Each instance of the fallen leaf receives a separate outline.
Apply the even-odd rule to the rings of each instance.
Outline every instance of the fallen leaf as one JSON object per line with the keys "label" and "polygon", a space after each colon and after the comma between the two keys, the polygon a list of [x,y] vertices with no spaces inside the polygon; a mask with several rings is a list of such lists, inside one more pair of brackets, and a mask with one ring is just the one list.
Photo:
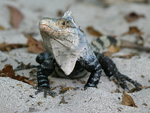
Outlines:
{"label": "fallen leaf", "polygon": [[129,28],[128,32],[127,32],[122,35],[132,34],[136,34],[140,36],[143,34],[145,34],[139,30],[136,26],[133,26],[129,27]]}
{"label": "fallen leaf", "polygon": [[9,77],[16,80],[25,82],[33,86],[34,86],[35,83],[33,82],[35,81],[29,80],[29,78],[26,78],[28,77],[17,75],[16,77],[13,69],[13,68],[10,64],[6,64],[2,70],[0,72],[0,77]]}
{"label": "fallen leaf", "polygon": [[143,46],[145,43],[145,41],[143,37],[142,36],[138,36],[137,35],[135,44],[140,45],[138,46]]}
{"label": "fallen leaf", "polygon": [[10,11],[11,15],[11,17],[10,22],[12,26],[16,29],[20,26],[19,25],[24,17],[21,12],[17,9],[15,7],[11,6],[7,5],[9,6],[7,6]]}
{"label": "fallen leaf", "polygon": [[124,105],[128,106],[137,107],[134,102],[133,98],[126,92],[124,90],[123,94],[123,98],[121,104]]}
{"label": "fallen leaf", "polygon": [[113,45],[112,45],[108,48],[108,52],[110,52],[114,53],[119,52],[121,48],[120,47],[116,47]]}
{"label": "fallen leaf", "polygon": [[2,26],[0,26],[0,30],[4,30],[6,29]]}
{"label": "fallen leaf", "polygon": [[26,34],[24,35],[28,38],[27,43],[29,46],[28,48],[27,48],[29,52],[36,53],[41,53],[45,51],[45,48],[43,46],[42,41],[38,41],[32,37]]}
{"label": "fallen leaf", "polygon": [[145,16],[141,14],[138,14],[134,12],[133,12],[129,13],[129,14],[125,16],[126,21],[130,23],[131,22],[138,20],[140,18],[144,18]]}
{"label": "fallen leaf", "polygon": [[101,53],[106,56],[111,57],[111,55],[114,53],[108,51]]}
{"label": "fallen leaf", "polygon": [[51,88],[51,90],[53,90],[57,88],[58,87],[55,87]]}
{"label": "fallen leaf", "polygon": [[61,95],[61,93],[65,93],[67,90],[74,89],[74,87],[64,87],[66,88],[62,88],[59,92]]}
{"label": "fallen leaf", "polygon": [[98,36],[96,37],[102,36],[102,33],[101,33],[93,28],[94,27],[90,26],[88,28],[87,26],[87,30],[91,35]]}
{"label": "fallen leaf", "polygon": [[146,105],[148,104],[144,103],[141,105],[148,106]]}
{"label": "fallen leaf", "polygon": [[116,88],[115,93],[121,93],[121,92],[118,88],[117,90]]}
{"label": "fallen leaf", "polygon": [[38,104],[39,106],[43,103],[39,101],[37,104]]}
{"label": "fallen leaf", "polygon": [[131,54],[126,54],[128,55],[124,55],[114,56],[120,58],[131,59],[133,55]]}
{"label": "fallen leaf", "polygon": [[23,85],[21,84],[17,84],[17,86],[20,86],[22,88]]}
{"label": "fallen leaf", "polygon": [[10,64],[6,64],[2,70],[1,69],[0,76],[3,77],[10,77],[14,79],[15,78],[15,74],[11,65]]}
{"label": "fallen leaf", "polygon": [[18,65],[16,69],[13,69],[16,71],[24,69],[30,69],[30,63],[27,64],[27,65],[22,62],[18,62],[19,61],[15,60],[16,61],[20,64],[19,67]]}
{"label": "fallen leaf", "polygon": [[64,13],[62,10],[58,10],[57,12],[57,16],[62,17]]}
{"label": "fallen leaf", "polygon": [[[137,88],[133,88],[129,91],[127,92],[130,93],[137,92],[138,91]],[[150,86],[140,86],[139,88],[140,90],[144,88],[145,89],[146,89],[150,88]]]}
{"label": "fallen leaf", "polygon": [[129,53],[131,54],[123,55],[113,56],[113,58],[119,58],[130,59],[134,56],[141,56],[137,53]]}
{"label": "fallen leaf", "polygon": [[4,43],[0,43],[0,50],[3,51],[9,51],[13,49],[25,47],[29,46],[26,44],[12,44]]}

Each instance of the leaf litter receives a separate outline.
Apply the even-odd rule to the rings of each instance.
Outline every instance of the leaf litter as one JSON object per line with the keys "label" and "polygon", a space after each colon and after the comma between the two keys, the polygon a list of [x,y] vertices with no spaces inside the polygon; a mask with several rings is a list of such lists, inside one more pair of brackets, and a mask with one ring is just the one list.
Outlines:
{"label": "leaf litter", "polygon": [[27,77],[18,75],[16,76],[14,71],[12,65],[8,64],[6,64],[2,70],[0,72],[0,77],[9,77],[13,79],[27,83],[30,85],[35,86],[35,82],[33,80],[29,80],[29,78]]}
{"label": "leaf litter", "polygon": [[98,37],[104,35],[102,33],[96,30],[91,26],[89,26],[88,25],[87,30],[91,35],[96,36]]}
{"label": "leaf litter", "polygon": [[136,21],[141,18],[145,18],[146,17],[142,14],[139,14],[135,12],[132,12],[128,14],[125,16],[126,21],[130,23],[131,22],[132,22]]}
{"label": "leaf litter", "polygon": [[24,35],[28,38],[27,43],[27,45],[29,45],[27,49],[28,49],[28,51],[32,53],[37,53],[35,54],[45,52],[45,47],[44,49],[42,41],[38,41],[31,36],[26,34]]}
{"label": "leaf litter", "polygon": [[134,26],[130,26],[128,31],[122,35],[132,34],[136,34],[140,36],[144,34],[145,33],[141,31],[138,27]]}
{"label": "leaf litter", "polygon": [[133,99],[128,93],[124,91],[123,94],[123,98],[121,104],[124,105],[134,107],[138,108],[136,107],[138,107],[135,103]]}
{"label": "leaf litter", "polygon": [[0,43],[0,50],[3,51],[11,51],[13,49],[21,48],[29,46],[26,44],[18,44],[20,43],[12,44],[7,43],[3,42],[5,43]]}
{"label": "leaf litter", "polygon": [[18,29],[20,24],[24,17],[22,13],[16,8],[12,6],[7,5],[7,6],[10,11],[11,16],[10,20],[10,24],[16,29]]}

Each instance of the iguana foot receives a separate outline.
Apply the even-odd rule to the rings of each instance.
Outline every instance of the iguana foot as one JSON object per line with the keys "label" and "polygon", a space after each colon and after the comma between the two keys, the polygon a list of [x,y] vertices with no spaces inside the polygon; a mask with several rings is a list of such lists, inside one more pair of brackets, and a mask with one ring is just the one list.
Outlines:
{"label": "iguana foot", "polygon": [[57,93],[52,91],[50,88],[44,87],[38,87],[36,93],[35,91],[35,95],[36,95],[41,92],[44,92],[44,96],[46,99],[47,95],[48,94],[53,97],[54,97],[58,94]]}
{"label": "iguana foot", "polygon": [[110,79],[111,80],[116,79],[117,81],[118,87],[120,84],[124,84],[123,85],[124,88],[129,90],[128,86],[126,82],[127,81],[131,83],[135,86],[137,90],[140,90],[140,86],[143,86],[141,84],[133,80],[127,76],[122,74],[119,72],[116,74],[111,76]]}

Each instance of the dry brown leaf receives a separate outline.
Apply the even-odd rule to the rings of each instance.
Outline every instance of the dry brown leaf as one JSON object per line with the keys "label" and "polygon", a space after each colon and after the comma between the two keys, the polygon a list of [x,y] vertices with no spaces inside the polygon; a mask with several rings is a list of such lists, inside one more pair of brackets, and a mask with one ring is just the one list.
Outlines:
{"label": "dry brown leaf", "polygon": [[98,36],[96,37],[102,36],[102,33],[101,33],[93,28],[92,26],[88,26],[87,29],[87,30],[91,35]]}
{"label": "dry brown leaf", "polygon": [[140,18],[144,18],[145,16],[141,14],[138,14],[134,12],[133,12],[129,13],[129,14],[125,16],[126,21],[128,22],[132,22],[138,20]]}
{"label": "dry brown leaf", "polygon": [[16,77],[13,69],[13,68],[10,64],[6,64],[3,69],[2,69],[0,73],[0,77],[9,77],[13,79],[25,82],[33,86],[34,86],[35,82],[34,84],[34,81],[28,79],[30,78],[26,78],[28,77],[17,75]]}
{"label": "dry brown leaf", "polygon": [[118,88],[117,90],[116,88],[115,93],[121,93],[121,92]]}
{"label": "dry brown leaf", "polygon": [[20,62],[16,60],[15,61],[19,63],[17,64],[21,64],[20,65],[16,67],[18,68],[14,69],[16,71],[26,69],[32,69],[30,67],[30,63],[27,64],[27,65],[22,62]]}
{"label": "dry brown leaf", "polygon": [[108,48],[108,52],[110,52],[114,53],[119,52],[121,48],[120,47],[116,47],[113,45],[112,45]]}
{"label": "dry brown leaf", "polygon": [[143,34],[145,34],[139,30],[136,26],[133,26],[129,27],[129,28],[128,32],[127,32],[122,35],[132,34],[136,34],[140,36]]}
{"label": "dry brown leaf", "polygon": [[61,93],[65,93],[67,90],[74,89],[74,87],[65,87],[67,88],[63,88],[59,91],[60,95]]}
{"label": "dry brown leaf", "polygon": [[6,64],[2,70],[1,69],[0,76],[3,77],[10,77],[14,79],[15,78],[15,74],[11,65],[10,64]]}
{"label": "dry brown leaf", "polygon": [[137,107],[134,102],[133,98],[126,92],[123,92],[123,98],[121,104],[124,105],[128,106]]}
{"label": "dry brown leaf", "polygon": [[36,53],[41,53],[45,51],[45,48],[43,46],[42,41],[38,41],[32,37],[26,34],[24,35],[28,38],[27,43],[29,45],[28,50],[29,52]]}
{"label": "dry brown leaf", "polygon": [[145,43],[145,41],[143,37],[141,36],[137,36],[136,39],[137,39],[135,43],[136,44],[140,46],[143,46]]}
{"label": "dry brown leaf", "polygon": [[0,30],[4,30],[6,29],[2,26],[0,26]]}
{"label": "dry brown leaf", "polygon": [[110,56],[114,53],[108,51],[107,52],[103,52],[103,55],[110,57],[112,57]]}
{"label": "dry brown leaf", "polygon": [[110,57],[111,57],[112,54],[120,51],[121,48],[120,47],[116,47],[113,45],[111,45],[106,52],[103,53],[103,55]]}
{"label": "dry brown leaf", "polygon": [[35,82],[31,80],[27,79],[24,79],[24,82],[28,83],[30,85],[35,86]]}
{"label": "dry brown leaf", "polygon": [[24,17],[20,11],[14,7],[7,5],[9,6],[7,6],[10,11],[11,15],[11,17],[10,22],[12,26],[16,29],[18,28],[20,23]]}
{"label": "dry brown leaf", "polygon": [[64,13],[62,10],[58,10],[57,12],[57,16],[62,17]]}
{"label": "dry brown leaf", "polygon": [[146,105],[148,104],[144,103],[141,105],[148,106]]}
{"label": "dry brown leaf", "polygon": [[25,47],[29,46],[26,44],[12,44],[4,43],[0,43],[0,50],[3,51],[9,51],[13,49]]}
{"label": "dry brown leaf", "polygon": [[120,58],[131,59],[133,55],[131,54],[126,54],[128,55],[124,55],[114,56]]}
{"label": "dry brown leaf", "polygon": [[51,88],[51,90],[53,90],[57,88],[58,87],[55,87]]}
{"label": "dry brown leaf", "polygon": [[[127,93],[131,93],[139,91],[136,89],[138,88],[133,88]],[[146,89],[150,88],[150,86],[140,86],[139,88],[140,90],[144,88],[145,89]]]}
{"label": "dry brown leaf", "polygon": [[115,58],[113,57],[117,58],[115,57],[119,58],[130,59],[134,56],[139,56],[139,54],[137,53],[132,53],[125,55],[120,55],[112,57]]}

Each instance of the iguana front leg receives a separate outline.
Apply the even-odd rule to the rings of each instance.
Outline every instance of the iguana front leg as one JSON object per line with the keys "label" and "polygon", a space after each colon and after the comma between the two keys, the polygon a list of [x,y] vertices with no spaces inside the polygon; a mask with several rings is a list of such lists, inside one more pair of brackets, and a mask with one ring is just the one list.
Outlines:
{"label": "iguana front leg", "polygon": [[37,94],[40,92],[44,92],[44,97],[48,96],[47,95],[47,93],[52,96],[54,97],[56,93],[51,91],[49,84],[48,76],[54,71],[55,67],[54,66],[54,62],[53,64],[54,59],[50,53],[49,52],[46,52],[39,54],[36,59],[37,62],[40,63],[40,67],[38,69],[37,75],[38,87],[36,92],[34,93]]}
{"label": "iguana front leg", "polygon": [[101,65],[103,70],[104,70],[105,74],[111,78],[109,79],[114,79],[114,77],[117,81],[117,82],[119,86],[121,82],[122,83],[124,88],[128,89],[129,90],[128,86],[126,82],[127,81],[131,82],[136,88],[136,89],[140,90],[140,88],[138,87],[143,86],[141,84],[133,80],[127,76],[120,73],[117,68],[115,64],[109,57],[102,55],[104,54],[99,54],[98,52],[97,57]]}
{"label": "iguana front leg", "polygon": [[97,87],[97,85],[98,85],[102,70],[101,66],[96,57],[94,56],[90,56],[87,58],[81,58],[80,62],[82,67],[88,71],[89,72],[91,72],[91,74],[88,80],[86,85],[85,85],[84,89],[87,89],[89,87]]}

